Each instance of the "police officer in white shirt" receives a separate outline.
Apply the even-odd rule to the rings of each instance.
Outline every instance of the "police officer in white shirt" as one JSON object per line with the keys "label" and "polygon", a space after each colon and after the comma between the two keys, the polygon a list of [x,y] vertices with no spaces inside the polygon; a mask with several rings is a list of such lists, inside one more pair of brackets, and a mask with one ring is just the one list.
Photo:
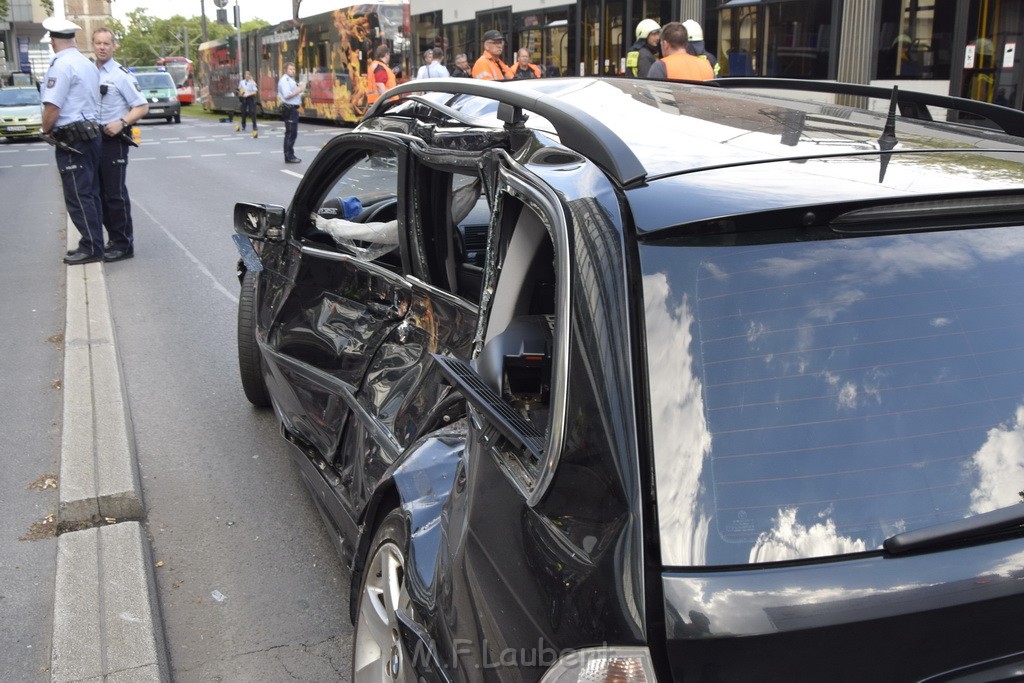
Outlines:
{"label": "police officer in white shirt", "polygon": [[105,261],[111,262],[131,258],[134,254],[133,227],[129,195],[125,183],[131,135],[131,126],[145,116],[149,108],[136,78],[112,57],[118,46],[113,31],[103,26],[92,33],[92,46],[100,76],[100,100],[99,121],[103,128],[103,140],[99,170],[103,216],[109,239],[105,247]]}
{"label": "police officer in white shirt", "polygon": [[292,61],[285,64],[285,72],[280,78],[278,84],[278,94],[283,123],[285,123],[285,132],[283,144],[285,163],[300,163],[301,159],[295,156],[294,149],[294,144],[297,137],[297,131],[299,116],[298,112],[305,88],[304,84],[297,84],[295,80],[296,67]]}
{"label": "police officer in white shirt", "polygon": [[60,174],[67,212],[80,234],[78,249],[64,258],[65,263],[72,265],[102,261],[104,250],[98,167],[102,144],[100,127],[97,123],[99,91],[99,71],[76,47],[75,34],[81,27],[65,19],[50,17],[43,21],[43,26],[49,33],[55,55],[47,72],[42,94],[43,108],[42,133],[47,141],[58,146],[55,152],[57,167]]}
{"label": "police officer in white shirt", "polygon": [[244,132],[246,127],[246,121],[247,115],[252,121],[252,138],[258,138],[258,126],[256,116],[256,104],[258,92],[258,87],[252,76],[251,71],[245,70],[244,77],[239,83],[238,88],[238,92],[240,100],[240,125],[236,125],[235,130]]}

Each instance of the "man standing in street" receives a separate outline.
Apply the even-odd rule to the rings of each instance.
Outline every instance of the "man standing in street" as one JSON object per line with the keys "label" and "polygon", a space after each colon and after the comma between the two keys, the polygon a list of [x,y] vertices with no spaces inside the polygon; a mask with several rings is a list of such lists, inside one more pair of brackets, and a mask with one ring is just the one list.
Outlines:
{"label": "man standing in street", "polygon": [[696,81],[713,80],[714,72],[708,60],[696,57],[687,52],[688,33],[685,27],[680,22],[670,22],[663,27],[661,34],[661,47],[663,55],[662,59],[652,65],[648,73],[648,78],[657,79],[689,80]]}
{"label": "man standing in street", "polygon": [[418,80],[429,78],[430,74],[429,68],[433,61],[433,49],[424,50],[423,56],[424,64],[420,66],[415,77]]}
{"label": "man standing in street", "polygon": [[655,20],[647,18],[639,22],[635,30],[636,41],[626,56],[626,74],[631,77],[638,78],[647,78],[650,67],[658,60],[660,53],[661,27]]}
{"label": "man standing in street", "polygon": [[541,69],[531,62],[532,55],[528,48],[524,47],[517,52],[517,62],[506,69],[505,78],[516,80],[542,78]]}
{"label": "man standing in street", "polygon": [[103,131],[99,172],[103,223],[107,229],[109,239],[105,247],[105,261],[110,262],[130,258],[134,256],[133,226],[129,196],[125,183],[132,126],[145,116],[149,108],[135,77],[112,57],[118,46],[115,37],[109,28],[103,27],[93,31],[92,44],[100,77],[100,105],[98,119]]}
{"label": "man standing in street", "polygon": [[41,131],[45,140],[55,146],[56,163],[61,179],[65,203],[69,216],[81,235],[77,250],[65,256],[64,262],[71,265],[103,261],[104,248],[98,168],[102,144],[100,127],[97,123],[99,91],[99,70],[77,50],[75,34],[81,27],[65,19],[50,17],[43,21],[43,28],[49,31],[54,57],[47,72],[42,94],[43,112]]}
{"label": "man standing in street", "polygon": [[501,81],[505,79],[505,73],[508,67],[501,59],[505,43],[503,36],[500,31],[492,29],[485,32],[483,36],[483,43],[484,51],[473,66],[472,76],[476,79]]}
{"label": "man standing in street", "polygon": [[707,51],[702,28],[699,23],[694,20],[690,19],[682,22],[687,31],[687,52],[692,55],[707,60],[711,65],[716,78],[719,76],[720,68],[717,58],[713,53]]}
{"label": "man standing in street", "polygon": [[300,163],[301,159],[295,156],[294,149],[294,144],[297,138],[297,132],[299,117],[299,108],[305,88],[304,84],[299,84],[295,82],[296,67],[292,61],[285,64],[285,73],[279,78],[278,89],[282,119],[285,125],[285,132],[283,144],[285,163]]}
{"label": "man standing in street", "polygon": [[472,78],[467,55],[464,53],[460,53],[455,56],[454,65],[451,72],[451,77]]}
{"label": "man standing in street", "polygon": [[377,101],[384,92],[391,88],[395,87],[397,80],[395,75],[389,66],[391,54],[390,49],[387,45],[383,44],[375,48],[374,59],[367,68],[366,77],[367,101],[369,105]]}

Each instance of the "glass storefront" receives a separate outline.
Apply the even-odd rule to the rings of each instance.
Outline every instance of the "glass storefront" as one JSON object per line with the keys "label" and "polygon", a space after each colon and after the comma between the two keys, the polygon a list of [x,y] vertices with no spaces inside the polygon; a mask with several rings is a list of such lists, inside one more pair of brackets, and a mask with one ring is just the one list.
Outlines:
{"label": "glass storefront", "polygon": [[877,78],[885,80],[892,79],[949,79],[956,10],[956,0],[882,0],[877,49]]}
{"label": "glass storefront", "polygon": [[1024,0],[971,0],[967,21],[967,33],[959,95],[972,99],[1000,104],[1018,109],[1022,108],[1021,84],[1024,79],[1024,73],[1017,51],[1024,37]]}
{"label": "glass storefront", "polygon": [[836,37],[837,19],[833,1],[795,0],[784,2],[765,3],[736,0],[724,4],[719,16],[719,37],[718,54],[722,67],[721,76],[766,76],[783,78],[824,79],[829,78],[831,47]]}
{"label": "glass storefront", "polygon": [[447,58],[446,62],[449,66],[454,64],[454,57],[462,52],[466,54],[471,66],[479,55],[473,21],[465,21],[444,26],[444,34],[447,46]]}
{"label": "glass storefront", "polygon": [[524,47],[531,51],[531,61],[541,67],[544,76],[570,75],[572,50],[575,42],[570,30],[574,15],[570,7],[559,10],[543,13],[529,13],[517,15],[513,18],[517,28],[512,47],[513,52]]}

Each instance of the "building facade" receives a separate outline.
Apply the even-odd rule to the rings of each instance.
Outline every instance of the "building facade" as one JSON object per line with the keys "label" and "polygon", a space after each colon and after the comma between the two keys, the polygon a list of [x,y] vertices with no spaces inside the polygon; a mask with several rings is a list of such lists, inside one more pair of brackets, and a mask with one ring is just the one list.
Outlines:
{"label": "building facade", "polygon": [[[10,7],[7,18],[0,16],[0,80],[7,81],[11,74],[30,74],[38,81],[45,76],[52,54],[42,23],[50,14],[40,0],[9,0]],[[63,16],[81,26],[83,30],[78,36],[78,46],[83,53],[92,59],[91,38],[92,31],[106,24],[111,17],[110,0],[65,0]],[[55,4],[59,9],[61,0],[56,0]]]}
{"label": "building facade", "polygon": [[575,0],[571,5],[557,0],[516,0],[499,7],[476,0],[409,0],[415,53],[436,46],[445,50],[449,64],[457,53],[466,52],[471,61],[480,54],[483,31],[496,28],[506,35],[506,63],[520,46],[530,49],[534,61],[552,75],[624,75],[626,54],[634,40],[634,28],[641,19],[650,18],[660,22],[693,18],[703,25],[706,48],[719,56],[722,77],[741,76],[838,80],[901,87],[998,103],[1020,109],[1024,104],[1024,71],[1017,49],[1024,37],[1024,0]]}

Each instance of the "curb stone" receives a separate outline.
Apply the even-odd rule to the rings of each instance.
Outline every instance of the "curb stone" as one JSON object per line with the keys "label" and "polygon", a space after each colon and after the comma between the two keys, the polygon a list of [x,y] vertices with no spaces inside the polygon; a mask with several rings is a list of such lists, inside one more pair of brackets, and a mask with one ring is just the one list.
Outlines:
{"label": "curb stone", "polygon": [[[55,683],[88,682],[169,682],[169,665],[157,600],[152,561],[146,531],[139,521],[145,517],[132,428],[115,341],[102,263],[66,267],[67,313],[64,350],[63,418],[57,524],[96,523],[105,517],[116,523],[62,534],[58,537],[50,676]],[[68,219],[67,240],[69,249],[77,247],[77,231]]]}

